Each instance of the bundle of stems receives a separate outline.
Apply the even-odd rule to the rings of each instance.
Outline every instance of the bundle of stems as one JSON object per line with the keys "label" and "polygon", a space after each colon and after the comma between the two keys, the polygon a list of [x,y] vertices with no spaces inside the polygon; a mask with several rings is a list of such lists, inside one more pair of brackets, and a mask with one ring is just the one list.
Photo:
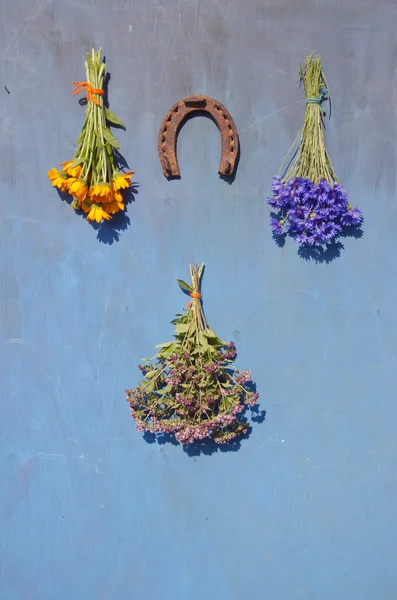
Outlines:
{"label": "bundle of stems", "polygon": [[326,114],[322,104],[330,99],[329,86],[323,70],[320,57],[313,54],[307,57],[305,64],[300,66],[299,76],[306,94],[306,110],[303,126],[286,156],[280,170],[281,177],[285,182],[295,177],[301,177],[316,183],[325,179],[331,186],[337,180],[332,163],[326,148],[324,136],[324,118]]}

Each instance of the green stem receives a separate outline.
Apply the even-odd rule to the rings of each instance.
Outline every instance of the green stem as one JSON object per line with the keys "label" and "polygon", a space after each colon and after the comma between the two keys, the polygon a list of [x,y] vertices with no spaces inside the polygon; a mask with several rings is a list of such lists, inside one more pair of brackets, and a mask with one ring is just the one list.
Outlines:
{"label": "green stem", "polygon": [[[330,158],[326,149],[321,105],[312,101],[306,105],[304,124],[287,154],[282,166],[289,165],[282,177],[285,182],[296,177],[306,178],[316,183],[325,178],[332,187],[337,180]],[[319,99],[325,87],[330,95],[327,81],[323,72],[320,58],[310,55],[306,60],[305,66],[300,71],[307,99]],[[291,161],[291,154],[294,159]]]}

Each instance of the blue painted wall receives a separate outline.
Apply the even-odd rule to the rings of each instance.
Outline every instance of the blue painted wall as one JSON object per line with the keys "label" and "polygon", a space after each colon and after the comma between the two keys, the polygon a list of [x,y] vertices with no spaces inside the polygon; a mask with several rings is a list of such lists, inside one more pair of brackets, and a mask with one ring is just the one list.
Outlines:
{"label": "blue painted wall", "polygon": [[[0,600],[160,600],[288,600],[395,600],[397,581],[395,570],[397,479],[396,307],[397,201],[395,189],[397,124],[396,31],[397,6],[394,0],[187,0],[13,0],[1,0],[1,77],[0,154],[1,176],[0,259],[1,359],[0,456]],[[207,263],[204,285],[206,316],[221,337],[236,340],[240,368],[251,368],[267,415],[237,451],[191,457],[178,446],[147,444],[135,430],[123,392],[139,382],[138,360],[172,335],[171,319],[186,302],[174,280],[187,277],[189,260]],[[328,146],[341,182],[365,214],[364,237],[344,240],[342,255],[328,264],[301,260],[292,240],[279,250],[270,237],[266,202],[272,177],[302,122],[305,104],[297,83],[297,66],[313,49],[321,54],[333,97],[333,118],[328,125]],[[71,155],[85,112],[73,95],[71,81],[84,78],[83,58],[92,47],[104,47],[111,76],[109,94],[110,106],[126,123],[127,131],[117,134],[140,187],[128,210],[129,226],[125,231],[96,231],[61,201],[46,179],[46,171]],[[159,123],[173,102],[192,93],[206,93],[227,105],[240,132],[241,159],[234,184],[219,179],[220,138],[213,122],[198,117],[185,125],[178,142],[182,180],[168,183],[162,174],[156,148]]]}

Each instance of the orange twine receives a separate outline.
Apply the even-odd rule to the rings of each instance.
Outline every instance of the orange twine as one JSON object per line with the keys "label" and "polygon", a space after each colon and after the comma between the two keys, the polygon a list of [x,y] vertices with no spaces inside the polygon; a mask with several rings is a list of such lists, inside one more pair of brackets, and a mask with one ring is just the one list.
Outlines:
{"label": "orange twine", "polygon": [[97,106],[101,106],[99,100],[93,96],[93,94],[104,95],[104,90],[100,89],[93,88],[88,82],[72,82],[73,85],[75,85],[74,92],[75,95],[78,95],[81,91],[86,90],[86,95],[87,101],[92,100]]}
{"label": "orange twine", "polygon": [[[201,298],[201,294],[198,292],[190,292],[190,295],[193,300],[193,298],[199,299]],[[186,305],[186,308],[190,308],[192,304],[192,300]]]}

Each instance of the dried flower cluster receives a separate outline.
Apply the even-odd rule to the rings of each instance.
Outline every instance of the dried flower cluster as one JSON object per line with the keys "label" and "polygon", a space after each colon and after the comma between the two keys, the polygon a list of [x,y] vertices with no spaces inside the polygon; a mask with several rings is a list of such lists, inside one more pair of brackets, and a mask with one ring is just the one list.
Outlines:
{"label": "dried flower cluster", "polygon": [[172,434],[180,444],[187,445],[209,438],[222,445],[244,434],[250,426],[243,417],[245,409],[256,405],[259,396],[252,388],[250,371],[239,372],[230,367],[236,356],[236,350],[233,342],[227,343],[219,339],[207,323],[202,308],[200,288],[203,267],[190,266],[192,285],[178,279],[179,286],[191,296],[191,300],[184,311],[171,322],[175,325],[174,341],[158,345],[159,351],[153,359],[142,359],[142,363],[139,367],[145,379],[134,389],[125,391],[138,430],[159,434]]}
{"label": "dried flower cluster", "polygon": [[310,55],[306,60],[305,66],[299,71],[305,90],[307,103],[304,126],[299,133],[284,162],[288,166],[283,175],[274,177],[272,188],[273,196],[268,199],[268,204],[279,212],[271,217],[270,225],[275,235],[289,234],[301,245],[324,247],[343,232],[343,228],[359,225],[362,220],[362,215],[360,210],[351,206],[348,201],[347,194],[338,182],[329,156],[325,146],[323,118],[325,114],[322,103],[330,99],[328,85],[322,69],[320,58]]}
{"label": "dried flower cluster", "polygon": [[61,163],[62,170],[53,168],[48,172],[48,176],[53,186],[58,188],[62,191],[70,193],[73,198],[72,207],[76,210],[83,210],[87,215],[87,220],[99,222],[110,219],[112,215],[125,209],[125,203],[122,192],[132,185],[131,177],[133,172],[122,173],[116,165],[116,154],[120,147],[109,127],[109,123],[125,128],[123,122],[103,104],[103,84],[106,65],[101,60],[101,48],[97,53],[92,49],[92,55],[87,54],[87,59],[85,63],[87,82],[75,82],[75,95],[85,90],[87,99],[85,122],[76,143],[77,149],[72,160]]}

